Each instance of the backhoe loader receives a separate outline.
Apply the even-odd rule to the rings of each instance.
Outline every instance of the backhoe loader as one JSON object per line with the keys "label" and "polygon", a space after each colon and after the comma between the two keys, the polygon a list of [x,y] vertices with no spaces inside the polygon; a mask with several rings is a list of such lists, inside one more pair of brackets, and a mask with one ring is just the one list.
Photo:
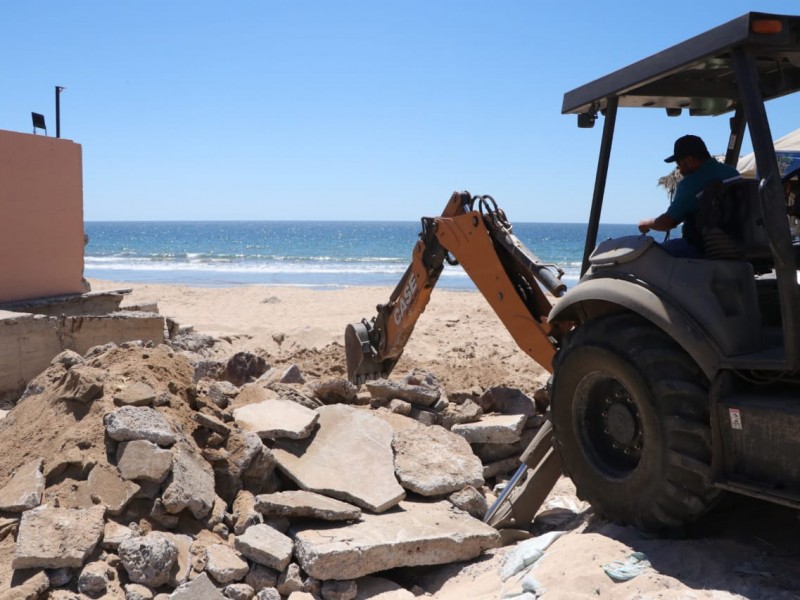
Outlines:
{"label": "backhoe loader", "polygon": [[[523,351],[549,372],[550,418],[523,455],[521,466],[485,519],[492,524],[526,526],[562,471],[572,479],[579,495],[609,519],[651,530],[680,528],[704,515],[726,491],[800,508],[800,294],[797,275],[797,245],[791,236],[785,198],[764,102],[800,91],[800,17],[751,12],[564,94],[562,113],[577,115],[578,127],[591,128],[601,116],[604,120],[580,280],[567,292],[556,267],[544,263],[522,244],[494,198],[456,192],[439,217],[425,218],[407,272],[375,317],[346,326],[345,341],[349,378],[355,383],[390,375],[446,263],[460,264]],[[702,258],[674,258],[649,234],[597,241],[618,108],[654,108],[671,117],[725,116],[726,164],[736,165],[747,128],[757,164],[758,179],[716,183],[703,192],[695,225],[702,241]]]}

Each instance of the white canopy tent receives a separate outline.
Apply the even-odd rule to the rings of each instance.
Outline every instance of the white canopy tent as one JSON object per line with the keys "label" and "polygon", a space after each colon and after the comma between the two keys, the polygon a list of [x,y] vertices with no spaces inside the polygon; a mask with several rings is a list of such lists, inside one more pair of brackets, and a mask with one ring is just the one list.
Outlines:
{"label": "white canopy tent", "polygon": [[[800,128],[775,141],[774,147],[775,149],[779,167],[782,177],[789,175],[800,169]],[[754,153],[751,153],[740,158],[737,164],[737,170],[746,178],[756,178],[756,165]]]}

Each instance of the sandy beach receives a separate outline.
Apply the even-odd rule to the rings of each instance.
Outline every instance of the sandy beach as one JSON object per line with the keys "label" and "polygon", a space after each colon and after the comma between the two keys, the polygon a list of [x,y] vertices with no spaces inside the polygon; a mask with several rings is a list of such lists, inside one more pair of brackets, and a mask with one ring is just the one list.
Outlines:
{"label": "sandy beach", "polygon": [[[795,543],[800,528],[794,511],[738,496],[724,501],[685,538],[653,539],[630,527],[622,527],[603,521],[575,496],[570,480],[562,477],[545,506],[568,518],[560,525],[567,533],[556,540],[526,574],[538,585],[540,599],[608,598],[639,599],[800,598],[800,560]],[[253,286],[222,288],[201,288],[172,285],[147,285],[91,280],[92,290],[131,289],[122,306],[157,302],[161,314],[174,318],[180,325],[226,339],[233,349],[254,349],[276,365],[298,364],[303,370],[321,376],[341,376],[344,368],[342,341],[345,324],[373,315],[377,304],[388,300],[391,288],[354,287],[323,291],[306,288]],[[399,375],[415,367],[433,372],[448,390],[501,385],[514,386],[529,394],[546,382],[547,372],[519,350],[479,293],[436,290],[395,372]],[[492,599],[522,593],[522,581],[502,580],[501,569],[519,546],[511,543],[469,563],[413,571],[406,586],[427,597]],[[616,561],[629,567],[635,555],[650,562],[628,581],[615,582],[605,571]],[[531,531],[547,528],[546,518]]]}

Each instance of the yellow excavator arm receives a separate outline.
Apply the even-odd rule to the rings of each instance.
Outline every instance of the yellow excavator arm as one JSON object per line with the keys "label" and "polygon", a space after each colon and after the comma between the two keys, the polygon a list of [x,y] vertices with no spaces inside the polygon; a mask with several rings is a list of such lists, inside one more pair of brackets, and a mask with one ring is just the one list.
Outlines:
{"label": "yellow excavator arm", "polygon": [[[571,327],[570,323],[548,323],[547,316],[552,306],[542,287],[556,297],[563,295],[567,287],[559,280],[563,272],[553,265],[543,263],[513,234],[512,227],[491,196],[472,196],[467,192],[454,192],[439,218],[422,217],[422,230],[413,251],[411,263],[386,304],[378,304],[376,317],[347,325],[345,333],[345,344],[348,378],[358,386],[368,380],[388,377],[401,355],[420,316],[424,311],[446,262],[460,265],[493,309],[520,348],[547,371],[552,372],[552,359],[563,336]],[[548,420],[522,457],[522,463],[504,492],[483,519],[496,527],[530,521],[560,474],[560,464],[553,450],[551,426]],[[511,501],[505,511],[499,510],[506,499]],[[534,469],[523,482],[528,468]]]}
{"label": "yellow excavator arm", "polygon": [[566,287],[551,270],[555,266],[543,264],[514,234],[505,216],[490,196],[473,197],[467,192],[455,192],[440,217],[422,219],[422,231],[413,251],[411,263],[386,304],[377,305],[377,317],[348,325],[344,336],[349,379],[358,385],[370,379],[387,378],[401,355],[418,319],[425,309],[446,261],[452,264],[460,264],[501,320],[520,348],[545,369],[552,371],[552,359],[558,342],[563,334],[564,326],[553,327],[546,321],[551,305],[539,283],[556,297],[563,295]]}

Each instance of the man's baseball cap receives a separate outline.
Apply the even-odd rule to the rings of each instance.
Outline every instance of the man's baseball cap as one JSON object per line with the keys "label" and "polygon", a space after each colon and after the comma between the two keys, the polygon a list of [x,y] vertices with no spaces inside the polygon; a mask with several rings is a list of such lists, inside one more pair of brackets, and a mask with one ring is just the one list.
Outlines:
{"label": "man's baseball cap", "polygon": [[675,140],[673,155],[663,160],[668,163],[674,162],[687,156],[697,156],[701,157],[707,155],[708,151],[706,145],[700,137],[693,135],[686,135]]}

